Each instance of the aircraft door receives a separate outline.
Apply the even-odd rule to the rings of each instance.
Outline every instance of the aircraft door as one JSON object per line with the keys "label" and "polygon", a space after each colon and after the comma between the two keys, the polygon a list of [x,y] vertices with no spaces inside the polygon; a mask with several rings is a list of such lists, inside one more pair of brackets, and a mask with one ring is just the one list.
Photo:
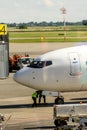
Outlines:
{"label": "aircraft door", "polygon": [[73,76],[78,76],[81,72],[81,67],[80,60],[78,54],[73,52],[74,53],[70,53],[69,55],[70,61],[70,75]]}

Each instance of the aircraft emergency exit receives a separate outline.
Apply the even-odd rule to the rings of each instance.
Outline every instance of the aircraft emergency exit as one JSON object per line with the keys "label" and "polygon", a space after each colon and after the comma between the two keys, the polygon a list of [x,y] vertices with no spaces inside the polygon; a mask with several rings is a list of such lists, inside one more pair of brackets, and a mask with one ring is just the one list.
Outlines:
{"label": "aircraft emergency exit", "polygon": [[[79,46],[71,47],[57,50],[44,54],[35,59],[30,65],[16,72],[13,77],[15,81],[19,83],[28,87],[35,88],[33,89],[40,90],[50,91],[61,92],[79,91],[86,91],[87,89],[87,45],[81,45]],[[58,97],[55,101],[57,102],[61,100],[62,101],[64,102],[63,98]]]}

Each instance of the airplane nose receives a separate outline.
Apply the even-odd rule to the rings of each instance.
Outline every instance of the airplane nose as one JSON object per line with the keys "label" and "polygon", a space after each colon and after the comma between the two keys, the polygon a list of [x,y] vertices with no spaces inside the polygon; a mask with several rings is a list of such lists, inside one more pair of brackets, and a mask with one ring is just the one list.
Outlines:
{"label": "airplane nose", "polygon": [[13,78],[16,82],[21,83],[22,79],[22,75],[20,70],[18,71],[14,74]]}
{"label": "airplane nose", "polygon": [[26,77],[28,77],[27,73],[28,75],[28,69],[26,68],[24,69],[22,69],[18,71],[14,74],[13,79],[17,82],[21,84],[28,85],[29,85],[29,79]]}
{"label": "airplane nose", "polygon": [[20,76],[21,76],[19,71],[15,73],[13,77],[13,79],[17,82],[18,82],[22,79],[21,78]]}

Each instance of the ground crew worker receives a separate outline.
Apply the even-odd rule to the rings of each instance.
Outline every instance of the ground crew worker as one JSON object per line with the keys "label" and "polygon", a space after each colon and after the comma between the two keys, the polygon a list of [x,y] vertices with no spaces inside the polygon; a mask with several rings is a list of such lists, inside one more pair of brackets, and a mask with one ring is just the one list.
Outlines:
{"label": "ground crew worker", "polygon": [[32,107],[38,106],[37,105],[37,101],[38,95],[38,91],[36,91],[32,94],[32,98],[34,102],[32,105]]}
{"label": "ground crew worker", "polygon": [[41,102],[41,100],[42,96],[45,104],[46,102],[46,96],[44,95],[42,95],[42,91],[38,91],[39,99],[39,105]]}

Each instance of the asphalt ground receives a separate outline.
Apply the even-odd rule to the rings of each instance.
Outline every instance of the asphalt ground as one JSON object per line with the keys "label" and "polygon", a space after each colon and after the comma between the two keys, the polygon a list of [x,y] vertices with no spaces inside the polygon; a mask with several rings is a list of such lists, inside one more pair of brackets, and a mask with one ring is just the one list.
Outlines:
{"label": "asphalt ground", "polygon": [[14,43],[16,44],[13,43],[9,44],[10,55],[12,55],[16,53],[18,53],[24,55],[26,53],[30,54],[31,57],[37,57],[37,56],[45,53],[49,51],[52,51],[53,50],[62,48],[67,47],[73,46],[78,44],[79,43],[75,43],[71,42],[73,43],[67,42],[69,43],[62,42],[64,43],[60,42],[62,43],[46,43],[43,42],[39,43]]}
{"label": "asphalt ground", "polygon": [[[17,83],[13,80],[13,74],[15,73],[10,73],[8,78],[4,79],[0,79],[0,113],[1,113],[5,116],[5,120],[3,123],[3,127],[4,125],[7,126],[3,129],[6,130],[54,130],[55,128],[53,118],[53,109],[54,101],[55,97],[46,97],[46,104],[43,103],[43,99],[41,103],[41,104],[34,108],[32,108],[32,104],[33,102],[31,96],[32,94],[35,90],[28,88]],[[65,47],[75,45],[75,43],[39,43],[35,44],[33,43],[17,44],[10,43],[9,47],[10,55],[15,54],[13,53],[18,53],[22,54],[29,53],[30,57],[36,57],[40,54],[42,54],[49,51]],[[83,102],[87,102],[87,93],[85,92],[72,92],[68,93],[62,93],[65,99],[65,103],[69,103],[73,102],[76,103],[81,101]]]}

